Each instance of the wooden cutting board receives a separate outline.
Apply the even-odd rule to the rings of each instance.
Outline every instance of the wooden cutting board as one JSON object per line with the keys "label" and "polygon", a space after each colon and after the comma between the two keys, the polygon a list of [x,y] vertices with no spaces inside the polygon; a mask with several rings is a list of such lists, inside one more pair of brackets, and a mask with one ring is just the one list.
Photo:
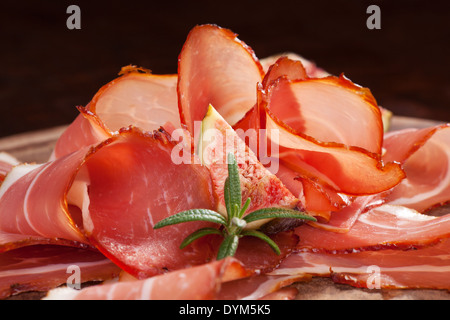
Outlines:
{"label": "wooden cutting board", "polygon": [[[309,281],[301,282],[294,285],[299,289],[298,299],[315,300],[377,300],[396,299],[409,300],[413,299],[442,300],[450,300],[450,293],[446,290],[421,290],[417,289],[399,290],[375,289],[360,289],[352,287],[348,285],[335,284],[328,278],[321,278],[317,277]],[[0,151],[7,152],[24,162],[34,162],[39,163],[47,161],[53,149],[57,139],[66,128],[68,126],[62,126],[33,132],[20,134],[0,139]],[[436,121],[405,117],[393,116],[390,130],[395,130],[407,128],[422,128],[438,124],[440,123]],[[25,293],[13,297],[13,299],[39,299],[43,294],[29,293]]]}

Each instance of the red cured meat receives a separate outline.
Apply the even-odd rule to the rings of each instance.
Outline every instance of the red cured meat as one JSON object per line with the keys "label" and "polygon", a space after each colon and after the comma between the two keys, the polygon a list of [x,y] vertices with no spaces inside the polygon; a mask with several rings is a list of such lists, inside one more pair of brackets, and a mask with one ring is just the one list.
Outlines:
{"label": "red cured meat", "polygon": [[341,254],[336,254],[301,252],[288,257],[273,274],[279,276],[298,275],[305,274],[330,277],[336,282],[348,284],[355,287],[375,289],[386,288],[396,288],[403,289],[407,288],[430,289],[450,289],[449,245],[450,241],[446,240],[436,245],[416,250],[399,250],[391,249],[376,251],[369,251]]}
{"label": "red cured meat", "polygon": [[262,81],[264,74],[261,66],[252,49],[236,37],[238,36],[229,30],[213,25],[201,25],[193,28],[189,34],[179,56],[178,77],[178,93],[180,113],[182,123],[186,124],[189,131],[193,134],[195,121],[202,121],[210,104],[212,104],[227,122],[232,125],[242,118],[248,110],[252,108],[255,103],[255,91],[257,83]]}
{"label": "red cured meat", "polygon": [[[19,243],[15,246],[30,245],[33,241],[65,244],[95,246],[113,261],[135,276],[148,276],[189,265],[203,263],[212,257],[207,245],[182,250],[177,247],[187,235],[200,227],[210,224],[194,223],[154,231],[152,225],[161,219],[184,210],[196,208],[215,208],[215,203],[209,171],[205,168],[194,164],[177,165],[171,161],[171,153],[175,144],[165,132],[145,133],[137,129],[130,128],[121,132],[89,151],[81,150],[35,168],[18,179],[7,188],[6,183],[1,187],[5,190],[0,200],[2,216],[0,227],[3,235],[3,251],[14,248],[14,240]],[[173,184],[175,178],[179,183]]]}
{"label": "red cured meat", "polygon": [[59,299],[63,298],[77,300],[204,300],[215,299],[222,283],[247,276],[248,274],[236,259],[230,258],[229,258],[190,268],[183,269],[149,278],[144,280],[121,282],[99,286],[89,287],[78,292],[76,291],[71,292],[66,296],[58,296],[58,291],[52,292],[48,299],[54,298]]}
{"label": "red cured meat", "polygon": [[335,252],[347,252],[388,248],[397,248],[406,249],[422,247],[435,243],[450,236],[450,215],[446,215],[441,217],[436,217],[424,215],[403,206],[383,205],[360,215],[349,231],[345,233],[332,232],[311,227],[306,225],[298,227],[296,231],[300,237],[299,248],[312,251]]}
{"label": "red cured meat", "polygon": [[180,128],[180,117],[178,112],[177,89],[177,75],[155,75],[138,68],[129,66],[123,68],[120,76],[102,87],[86,107],[79,107],[80,114],[58,140],[52,155],[51,159],[57,158],[86,146],[95,145],[110,137],[121,129],[130,126],[136,126],[145,131],[151,132],[158,129],[162,126],[169,125],[176,128]]}
{"label": "red cured meat", "polygon": [[424,212],[431,208],[445,204],[450,201],[450,125],[443,125],[417,130],[413,129],[390,133],[385,140],[386,153],[384,157],[394,159],[402,163],[407,177],[397,186],[393,189],[387,197],[386,201],[392,204],[402,205],[419,211]]}
{"label": "red cured meat", "polygon": [[[108,259],[98,252],[90,250],[60,246],[44,245],[26,246],[25,247],[0,254],[0,298],[5,298],[9,296],[29,291],[46,291],[67,283],[75,285],[77,280],[81,282],[77,285],[90,281],[102,281],[114,278],[120,273],[120,269]],[[69,279],[74,271],[78,272],[79,278]]]}

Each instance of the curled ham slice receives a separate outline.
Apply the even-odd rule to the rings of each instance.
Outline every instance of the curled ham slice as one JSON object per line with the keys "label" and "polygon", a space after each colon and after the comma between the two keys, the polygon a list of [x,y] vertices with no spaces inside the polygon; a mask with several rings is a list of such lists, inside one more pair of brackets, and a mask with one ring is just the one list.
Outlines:
{"label": "curled ham slice", "polygon": [[282,56],[273,63],[268,69],[263,80],[262,85],[264,88],[268,88],[271,84],[279,78],[284,77],[290,80],[303,80],[309,77],[301,61],[297,60],[292,60],[286,56]]}
{"label": "curled ham slice", "polygon": [[95,145],[108,138],[121,129],[132,125],[140,128],[145,131],[151,132],[158,129],[162,126],[169,125],[175,128],[180,127],[180,117],[178,112],[177,89],[177,75],[155,75],[138,68],[129,66],[123,68],[120,76],[102,87],[86,107],[79,107],[80,114],[58,140],[52,155],[51,159],[57,158],[74,151],[81,147]]}
{"label": "curled ham slice", "polygon": [[149,135],[132,130],[126,131],[104,143],[87,158],[86,167],[89,174],[89,212],[83,211],[84,229],[90,240],[108,257],[117,263],[126,271],[139,278],[150,276],[169,270],[179,269],[188,266],[202,263],[211,258],[212,252],[207,244],[197,246],[193,245],[181,250],[179,246],[182,240],[200,227],[215,226],[209,223],[192,222],[154,230],[152,227],[156,222],[181,211],[197,208],[214,209],[215,203],[209,171],[203,166],[193,164],[175,164],[172,160],[172,151],[175,145],[164,133]]}
{"label": "curled ham slice", "polygon": [[[92,149],[83,149],[42,165],[38,165],[23,173],[14,182],[6,183],[12,175],[8,175],[1,189],[0,208],[1,219],[0,228],[4,234],[17,234],[59,240],[70,241],[96,247],[114,262],[133,275],[143,277],[203,262],[212,257],[207,245],[194,246],[181,250],[178,245],[189,233],[209,224],[201,223],[187,224],[181,228],[177,226],[169,227],[164,230],[153,230],[152,225],[161,219],[183,210],[197,208],[215,208],[209,171],[205,168],[194,164],[176,164],[171,161],[171,153],[175,144],[165,132],[145,133],[133,127],[121,132]],[[3,248],[10,249],[15,247],[6,239]],[[32,244],[21,239],[20,243]],[[175,178],[179,183],[172,183]]]}
{"label": "curled ham slice", "polygon": [[[66,196],[73,178],[73,173],[77,171],[88,149],[82,149],[75,153],[45,164],[35,165],[25,165],[16,166],[7,176],[0,189],[0,229],[2,233],[6,233],[53,239],[63,239],[77,243],[88,244],[87,240],[77,226],[75,220],[71,217],[66,200]],[[8,236],[0,245],[12,248]]]}
{"label": "curled ham slice", "polygon": [[285,57],[293,61],[299,61],[302,65],[308,77],[313,78],[320,78],[330,76],[330,74],[321,68],[318,67],[314,62],[307,59],[295,53],[291,52],[287,52],[278,54],[267,57],[259,60],[262,66],[265,73],[269,73],[268,72],[272,65],[276,64],[277,60]]}
{"label": "curled ham slice", "polygon": [[[258,88],[258,103],[233,128],[245,130],[254,129],[266,129],[268,141],[264,147],[274,143],[279,145],[280,170],[277,175],[294,195],[298,196],[304,208],[327,221],[333,212],[340,211],[352,202],[351,196],[359,196],[375,194],[389,189],[398,184],[405,177],[400,165],[394,162],[383,162],[381,155],[384,128],[380,109],[368,89],[358,86],[342,76],[338,77],[309,78],[300,61],[295,61],[282,56],[270,66],[262,83]],[[264,141],[264,137],[256,136],[255,139]],[[274,131],[279,133],[273,137],[269,136]],[[261,150],[258,150],[258,155],[265,154]]]}
{"label": "curled ham slice", "polygon": [[260,64],[251,48],[237,38],[237,35],[229,30],[213,25],[201,25],[193,28],[189,34],[179,56],[178,77],[178,90],[180,113],[182,123],[186,124],[190,132],[194,133],[194,122],[203,120],[209,105],[212,104],[231,126],[242,118],[248,110],[252,108],[255,103],[255,92],[256,84],[262,81],[264,74]]}
{"label": "curled ham slice", "polygon": [[72,290],[62,292],[58,289],[50,292],[46,299],[95,300],[200,300],[215,299],[223,283],[244,277],[248,275],[238,260],[231,258],[227,258],[222,260],[190,268],[179,270],[161,275],[155,276],[148,279],[136,281],[127,281],[86,288],[80,291]]}
{"label": "curled ham slice", "polygon": [[383,125],[380,111],[375,100],[368,89],[356,85],[344,77],[340,76],[296,81],[287,81],[282,79],[268,88],[265,103],[272,116],[282,121],[286,128],[291,128],[295,133],[318,143],[335,143],[364,149],[372,153],[380,153],[383,140]]}
{"label": "curled ham slice", "polygon": [[385,158],[394,159],[402,163],[406,174],[406,178],[390,192],[386,199],[387,203],[401,205],[423,212],[434,207],[444,204],[450,201],[450,125],[440,125],[423,129],[411,129],[394,132],[388,134],[385,139]]}
{"label": "curled ham slice", "polygon": [[11,170],[12,168],[20,163],[16,158],[9,154],[5,152],[0,152],[0,183],[2,183],[6,176]]}
{"label": "curled ham slice", "polygon": [[[328,118],[329,123],[336,123],[335,118],[322,114],[322,122],[313,121],[310,126],[306,124],[294,123],[298,130],[294,130],[285,124],[277,115],[272,113],[272,108],[281,112],[282,106],[296,103],[288,93],[303,82],[296,82],[278,81],[282,87],[281,91],[272,89],[272,94],[266,98],[264,109],[267,115],[266,126],[268,134],[273,130],[278,130],[279,134],[278,141],[280,145],[280,160],[288,167],[303,176],[316,179],[322,184],[327,185],[339,192],[351,195],[360,195],[377,193],[391,188],[399,183],[404,176],[404,172],[398,164],[391,162],[383,164],[380,154],[371,152],[366,149],[374,151],[380,150],[382,141],[382,124],[380,114],[376,107],[366,103],[364,99],[359,98],[361,103],[374,112],[365,113],[379,119],[372,132],[374,136],[370,140],[369,131],[355,123],[355,127],[364,132],[360,134],[350,133],[348,122],[346,131],[341,132],[344,128],[339,129],[330,125],[329,129],[323,129],[328,126],[324,123]],[[336,86],[337,91],[357,96],[356,92],[350,93],[346,87]],[[361,144],[357,146],[354,136],[363,136],[369,140],[361,140]],[[329,138],[324,142],[313,138],[305,133],[314,133],[316,137]],[[356,122],[365,123],[365,120],[349,117]],[[333,80],[331,86],[337,85],[340,80]],[[337,135],[334,140],[329,140],[333,134]],[[327,82],[324,86],[328,87],[331,83]],[[299,131],[301,125],[305,130]],[[367,123],[372,123],[369,119]]]}

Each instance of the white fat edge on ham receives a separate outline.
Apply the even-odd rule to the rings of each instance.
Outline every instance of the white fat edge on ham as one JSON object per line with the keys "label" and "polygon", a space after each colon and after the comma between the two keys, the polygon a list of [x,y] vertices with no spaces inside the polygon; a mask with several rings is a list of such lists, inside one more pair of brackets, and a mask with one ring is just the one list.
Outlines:
{"label": "white fat edge on ham", "polygon": [[[418,203],[426,199],[430,199],[441,194],[443,194],[450,184],[450,149],[447,145],[440,141],[432,140],[427,143],[432,143],[438,146],[442,150],[444,150],[448,160],[446,168],[442,168],[442,172],[444,169],[446,173],[443,179],[440,179],[439,185],[431,189],[427,192],[415,193],[410,195],[406,195],[390,201],[390,204],[397,205],[407,205],[411,204]],[[407,179],[402,182],[405,184],[409,184],[409,180]]]}
{"label": "white fat edge on ham", "polygon": [[176,128],[180,127],[177,96],[177,76],[173,75],[171,76],[134,73],[129,73],[113,83],[100,95],[96,105],[96,111],[98,115],[112,133],[118,133],[121,128],[133,125],[148,131],[158,130],[162,125],[168,122],[172,123]]}
{"label": "white fat edge on ham", "polygon": [[4,181],[3,182],[0,187],[0,199],[1,199],[8,189],[17,181],[21,178],[34,170],[39,168],[45,165],[46,164],[32,164],[25,163],[14,166],[12,169],[6,176]]}
{"label": "white fat edge on ham", "polygon": [[[89,114],[87,115],[80,114],[70,125],[58,140],[54,149],[53,149],[48,161],[50,162],[56,160],[56,159],[81,148],[87,146],[86,141],[92,140],[91,143],[96,144],[109,138],[112,133],[106,131],[103,127],[99,125],[94,116]],[[75,149],[71,150],[64,150],[66,145],[74,146]],[[81,137],[84,137],[80,140],[84,140],[81,145],[75,141]]]}
{"label": "white fat edge on ham", "polygon": [[[80,293],[80,289],[76,289],[68,286],[62,286],[49,290],[46,294],[42,299],[43,300],[75,300],[76,296]],[[114,278],[109,280],[105,280],[103,283],[95,285],[95,286],[99,286],[117,283],[119,278]]]}
{"label": "white fat edge on ham", "polygon": [[20,161],[12,155],[6,152],[0,152],[0,161],[3,162],[4,162],[13,166],[19,165],[20,163]]}
{"label": "white fat edge on ham", "polygon": [[300,279],[296,273],[292,275],[274,276],[266,276],[267,280],[262,283],[251,293],[244,297],[240,298],[240,300],[255,300],[264,298],[267,295],[274,292],[283,287],[282,283],[291,283],[295,282]]}
{"label": "white fat edge on ham", "polygon": [[[277,269],[270,273],[270,275],[307,275],[325,277],[342,277],[345,283],[358,286],[374,277],[374,272],[378,272],[380,288],[409,288],[417,286],[419,288],[447,288],[450,271],[450,265],[442,262],[449,261],[450,255],[442,250],[438,252],[428,253],[429,250],[434,250],[433,246],[427,248],[412,251],[392,250],[371,251],[346,254],[335,254],[304,252],[295,253]],[[422,282],[419,286],[413,277],[419,277]],[[394,261],[394,257],[399,258],[404,261]],[[427,274],[426,278],[422,277]],[[334,280],[338,282],[342,280]]]}
{"label": "white fat edge on ham", "polygon": [[87,233],[91,233],[94,227],[93,223],[90,216],[89,211],[90,200],[88,190],[89,185],[90,181],[88,170],[83,166],[78,173],[66,196],[67,204],[75,206],[80,209],[82,214],[83,228]]}

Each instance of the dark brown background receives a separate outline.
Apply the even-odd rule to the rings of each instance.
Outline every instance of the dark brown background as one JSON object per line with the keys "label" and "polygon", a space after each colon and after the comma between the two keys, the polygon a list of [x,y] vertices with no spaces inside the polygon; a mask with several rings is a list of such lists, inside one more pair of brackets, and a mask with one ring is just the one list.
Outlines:
{"label": "dark brown background", "polygon": [[[155,73],[177,73],[177,56],[190,29],[197,24],[214,23],[238,33],[240,38],[253,48],[259,58],[285,51],[293,51],[313,60],[320,66],[334,74],[344,73],[356,83],[370,88],[380,104],[397,114],[446,121],[450,121],[450,6],[444,1],[387,0],[283,1],[258,2],[246,1],[233,2],[221,0],[213,1],[98,1],[3,1],[1,5],[0,34],[1,38],[0,107],[0,137],[71,123],[77,114],[75,106],[86,104],[100,87],[114,78],[123,65],[133,64],[149,68]],[[81,30],[67,30],[66,25],[66,9],[72,3],[81,7]],[[381,7],[381,30],[368,30],[366,26],[367,8],[372,3]]]}

